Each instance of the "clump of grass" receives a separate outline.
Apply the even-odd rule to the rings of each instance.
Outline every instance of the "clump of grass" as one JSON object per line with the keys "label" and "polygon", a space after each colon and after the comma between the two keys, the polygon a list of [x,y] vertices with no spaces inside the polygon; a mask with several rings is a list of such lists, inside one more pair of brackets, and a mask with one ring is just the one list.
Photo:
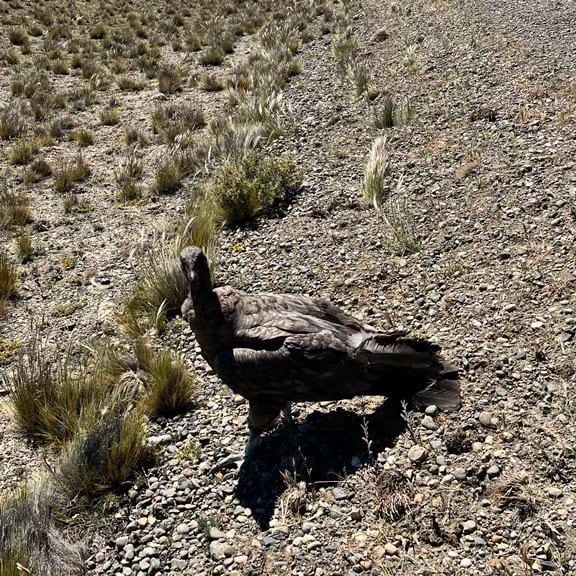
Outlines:
{"label": "clump of grass", "polygon": [[0,186],[0,223],[3,227],[14,226],[22,226],[32,221],[32,217],[29,206],[29,198],[22,193],[11,192],[6,186]]}
{"label": "clump of grass", "polygon": [[61,509],[61,503],[48,479],[38,479],[33,483],[24,485],[10,493],[5,493],[0,500],[0,573],[4,576],[19,576],[23,574],[35,574],[39,576],[49,576],[53,574],[79,574],[83,571],[82,544],[73,544],[64,538],[55,519],[55,510]]}
{"label": "clump of grass", "polygon": [[107,37],[108,33],[107,27],[103,23],[99,23],[92,27],[89,31],[89,35],[91,39],[96,40],[101,40]]}
{"label": "clump of grass", "polygon": [[205,194],[197,193],[195,199],[187,206],[184,218],[181,223],[178,230],[178,243],[177,251],[180,252],[185,246],[192,245],[200,247],[207,257],[212,271],[214,270],[216,258],[216,238],[221,225],[215,200],[209,192],[205,191]]}
{"label": "clump of grass", "polygon": [[154,134],[160,134],[166,143],[174,143],[177,136],[188,131],[194,131],[204,127],[206,124],[205,116],[202,110],[194,106],[185,104],[178,106],[174,105],[160,106],[155,109],[152,115],[152,126]]}
{"label": "clump of grass", "polygon": [[126,91],[139,91],[144,90],[145,84],[142,80],[123,75],[117,79],[117,84],[120,89]]}
{"label": "clump of grass", "polygon": [[94,133],[87,129],[82,128],[72,133],[71,138],[78,143],[79,146],[84,147],[91,146],[94,142]]}
{"label": "clump of grass", "polygon": [[108,126],[112,126],[117,125],[120,121],[121,117],[121,113],[119,109],[115,107],[108,107],[101,111],[100,116],[100,120],[103,125]]}
{"label": "clump of grass", "polygon": [[186,175],[177,159],[172,158],[168,158],[167,161],[160,165],[157,170],[155,175],[155,179],[153,187],[153,191],[161,195],[166,195],[173,194],[181,188],[183,181]]}
{"label": "clump of grass", "polygon": [[145,400],[146,411],[153,417],[162,416],[169,416],[183,412],[191,405],[196,388],[194,376],[187,368],[183,360],[173,355],[168,349],[154,354],[147,370],[148,374],[148,388]]}
{"label": "clump of grass", "polygon": [[5,301],[16,295],[18,284],[18,272],[16,267],[4,252],[0,252],[0,303]]}
{"label": "clump of grass", "polygon": [[4,383],[11,393],[9,408],[18,427],[30,438],[60,445],[91,425],[105,413],[127,406],[135,399],[136,388],[128,381],[123,381],[109,369],[110,363],[101,355],[90,359],[84,364],[79,364],[74,359],[70,350],[57,353],[48,349],[47,343],[36,334],[26,348],[22,350],[11,372],[2,376]]}
{"label": "clump of grass", "polygon": [[182,72],[178,67],[165,65],[158,70],[158,88],[161,93],[166,94],[172,94],[181,90],[182,86]]}
{"label": "clump of grass", "polygon": [[384,207],[382,207],[381,214],[384,221],[387,227],[386,232],[386,240],[390,251],[400,255],[404,255],[419,252],[422,248],[417,229],[415,217],[411,207],[404,195],[404,191],[402,185],[402,179],[400,179],[396,187],[395,193],[388,198]]}
{"label": "clump of grass", "polygon": [[143,165],[141,159],[137,156],[135,148],[130,148],[125,158],[119,167],[115,171],[115,179],[118,190],[118,197],[120,201],[127,202],[137,200],[142,197],[142,190],[138,183],[143,175]]}
{"label": "clump of grass", "polygon": [[34,155],[38,150],[38,146],[36,142],[30,139],[22,138],[16,142],[8,152],[8,163],[16,165],[26,165],[31,161]]}
{"label": "clump of grass", "polygon": [[221,91],[225,88],[225,84],[219,77],[214,74],[206,74],[202,76],[199,86],[201,90],[208,92],[216,92]]}
{"label": "clump of grass", "polygon": [[48,176],[52,174],[52,168],[44,158],[36,158],[26,170],[24,177],[24,182],[28,184],[35,183]]}
{"label": "clump of grass", "polygon": [[143,131],[135,127],[126,127],[124,134],[124,141],[127,146],[130,146],[136,144],[140,146],[144,146],[148,145],[148,139]]}
{"label": "clump of grass", "polygon": [[376,129],[383,129],[403,125],[410,124],[413,118],[414,114],[409,100],[405,100],[399,103],[396,102],[393,97],[388,95],[383,98],[381,105],[374,111],[372,123]]}
{"label": "clump of grass", "polygon": [[253,220],[257,215],[276,204],[286,199],[288,195],[294,192],[301,186],[302,176],[293,159],[289,157],[279,160],[273,159],[254,152],[239,160],[231,160],[225,163],[215,174],[209,186],[210,193],[214,196],[221,219],[230,226],[242,224]]}
{"label": "clump of grass", "polygon": [[200,55],[199,59],[199,63],[204,66],[218,66],[222,64],[225,58],[225,54],[223,48],[218,46],[210,46],[204,53]]}
{"label": "clump of grass", "polygon": [[120,492],[128,489],[130,480],[140,471],[151,464],[153,460],[153,453],[146,443],[147,428],[145,417],[137,411],[131,410],[122,412],[113,410],[105,413],[87,429],[78,433],[62,458],[56,480],[63,493],[73,502],[91,504],[99,501],[112,492]]}
{"label": "clump of grass", "polygon": [[387,140],[383,137],[379,137],[374,140],[366,168],[362,189],[365,202],[371,205],[378,210],[385,202],[389,194],[389,188],[387,185],[387,181],[390,174],[389,159],[387,149]]}
{"label": "clump of grass", "polygon": [[8,30],[8,38],[11,43],[16,46],[24,46],[29,43],[29,38],[27,32],[23,28],[15,27]]}
{"label": "clump of grass", "polygon": [[359,98],[367,96],[371,93],[371,77],[368,69],[365,64],[360,64],[356,62],[350,67],[350,77],[351,77],[355,88],[356,96]]}
{"label": "clump of grass", "polygon": [[337,61],[340,73],[343,77],[346,75],[358,57],[359,49],[359,42],[356,36],[355,36],[352,28],[347,26],[337,28],[332,47],[332,52]]}
{"label": "clump of grass", "polygon": [[72,161],[67,161],[60,169],[55,172],[54,185],[56,192],[67,192],[71,190],[75,184],[82,181],[88,177],[91,172],[89,167],[80,154]]}
{"label": "clump of grass", "polygon": [[16,252],[18,257],[22,263],[26,263],[31,260],[35,252],[33,241],[31,235],[26,232],[16,237]]}
{"label": "clump of grass", "polygon": [[164,327],[166,321],[178,314],[188,292],[188,282],[181,268],[175,247],[166,245],[149,253],[143,264],[140,281],[131,295],[125,303],[124,308],[119,317],[119,322],[133,338],[139,338],[145,331],[154,326]]}
{"label": "clump of grass", "polygon": [[13,107],[3,107],[0,111],[0,139],[5,140],[9,140],[20,136],[24,131],[26,127],[25,118],[20,108],[15,106]]}
{"label": "clump of grass", "polygon": [[491,491],[496,500],[498,507],[505,509],[516,509],[520,518],[525,519],[535,513],[542,499],[538,495],[527,474],[523,472],[519,472],[497,482]]}

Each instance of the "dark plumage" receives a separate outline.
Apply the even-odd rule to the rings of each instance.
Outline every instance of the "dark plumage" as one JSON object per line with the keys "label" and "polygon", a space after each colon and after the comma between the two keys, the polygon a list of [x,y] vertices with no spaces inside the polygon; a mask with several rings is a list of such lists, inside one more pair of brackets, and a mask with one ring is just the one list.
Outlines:
{"label": "dark plumage", "polygon": [[247,294],[226,286],[213,289],[207,259],[199,248],[189,246],[181,254],[182,267],[189,281],[189,295],[182,308],[183,316],[190,324],[207,362],[230,388],[250,402],[249,424],[251,432],[256,435],[272,425],[282,410],[292,401],[321,401],[351,398],[358,395],[379,395],[401,399],[414,398],[422,403],[433,403],[444,409],[453,409],[459,406],[459,389],[456,369],[446,364],[439,355],[440,347],[425,341],[406,338],[400,334],[381,333],[343,312],[328,302],[308,297],[283,294]]}

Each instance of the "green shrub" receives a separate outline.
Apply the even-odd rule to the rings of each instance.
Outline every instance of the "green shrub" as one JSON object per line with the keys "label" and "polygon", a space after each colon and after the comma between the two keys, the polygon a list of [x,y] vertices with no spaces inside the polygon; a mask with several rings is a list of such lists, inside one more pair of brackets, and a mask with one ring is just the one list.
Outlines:
{"label": "green shrub", "polygon": [[229,225],[238,225],[252,220],[260,213],[285,200],[289,194],[295,191],[300,187],[302,180],[301,172],[297,168],[294,160],[289,157],[278,160],[265,157],[255,151],[240,159],[227,161],[215,174],[209,186],[209,192],[213,194],[222,220]]}

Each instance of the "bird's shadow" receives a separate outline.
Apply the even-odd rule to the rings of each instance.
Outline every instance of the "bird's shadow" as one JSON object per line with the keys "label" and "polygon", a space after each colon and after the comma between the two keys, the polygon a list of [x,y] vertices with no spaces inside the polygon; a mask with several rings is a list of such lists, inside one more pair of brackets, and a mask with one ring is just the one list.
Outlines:
{"label": "bird's shadow", "polygon": [[392,400],[387,400],[371,414],[363,415],[340,408],[329,413],[313,412],[303,422],[293,426],[285,426],[263,438],[253,455],[245,460],[240,470],[235,494],[242,505],[251,509],[254,518],[262,530],[267,530],[278,500],[287,487],[286,478],[295,478],[308,484],[324,486],[336,483],[366,463],[374,460],[381,451],[393,445],[398,437],[406,428],[406,420],[402,416],[400,403]]}

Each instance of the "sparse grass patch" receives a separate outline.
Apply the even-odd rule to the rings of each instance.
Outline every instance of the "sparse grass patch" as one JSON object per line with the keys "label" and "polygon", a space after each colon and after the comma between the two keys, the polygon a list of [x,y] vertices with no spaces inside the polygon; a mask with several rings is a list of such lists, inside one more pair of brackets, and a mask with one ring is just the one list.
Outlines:
{"label": "sparse grass patch", "polygon": [[0,224],[3,226],[22,226],[32,221],[32,217],[29,206],[29,200],[27,196],[22,193],[16,193],[11,191],[5,186],[0,186]]}
{"label": "sparse grass patch", "polygon": [[396,192],[388,198],[386,204],[381,210],[382,217],[386,225],[386,240],[390,251],[397,254],[402,255],[419,252],[422,246],[418,236],[417,228],[415,218],[411,207],[407,200],[402,194],[403,191],[400,179],[396,188]]}
{"label": "sparse grass patch", "polygon": [[72,161],[66,161],[60,169],[55,172],[54,185],[56,192],[67,192],[71,190],[75,184],[87,178],[91,172],[89,167],[80,154]]}
{"label": "sparse grass patch", "polygon": [[224,83],[219,77],[214,74],[204,74],[201,79],[199,86],[201,90],[208,92],[215,92],[222,91],[225,87]]}
{"label": "sparse grass patch", "polygon": [[185,174],[179,162],[173,158],[169,158],[166,162],[159,166],[155,175],[155,181],[153,187],[154,192],[163,195],[172,194],[176,192],[181,188]]}
{"label": "sparse grass patch", "polygon": [[4,252],[0,252],[0,302],[4,302],[17,294],[18,280],[18,272],[16,267]]}
{"label": "sparse grass patch", "polygon": [[137,181],[141,179],[143,175],[143,165],[141,159],[137,156],[135,148],[130,148],[121,164],[115,171],[115,179],[118,190],[118,199],[123,202],[138,200],[142,197],[142,190]]}
{"label": "sparse grass patch", "polygon": [[215,174],[209,185],[209,192],[215,199],[218,211],[222,220],[229,225],[238,225],[252,220],[260,213],[280,202],[300,187],[302,180],[302,174],[297,168],[294,160],[290,156],[279,160],[263,156],[255,151],[240,159],[227,161]]}
{"label": "sparse grass patch", "polygon": [[389,194],[389,188],[387,185],[388,178],[390,174],[389,159],[387,149],[387,140],[383,137],[377,137],[373,143],[368,163],[365,170],[365,174],[362,189],[365,202],[371,205],[378,210],[385,202]]}

